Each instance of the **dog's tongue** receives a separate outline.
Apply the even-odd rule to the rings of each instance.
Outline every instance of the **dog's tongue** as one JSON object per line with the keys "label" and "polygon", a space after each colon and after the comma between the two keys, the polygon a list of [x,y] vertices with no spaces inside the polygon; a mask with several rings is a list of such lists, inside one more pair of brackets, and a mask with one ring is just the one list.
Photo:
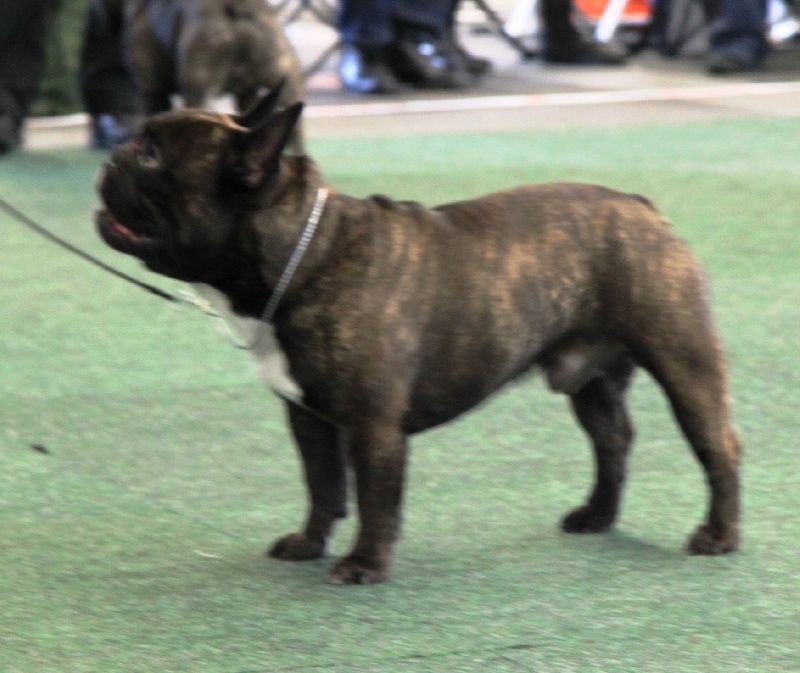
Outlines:
{"label": "dog's tongue", "polygon": [[142,240],[143,236],[132,230],[121,223],[117,220],[112,220],[112,226],[117,233],[127,238],[137,241]]}
{"label": "dog's tongue", "polygon": [[118,220],[106,209],[102,214],[107,220],[113,230],[119,235],[135,242],[142,241],[145,237],[141,234],[131,229],[123,224]]}

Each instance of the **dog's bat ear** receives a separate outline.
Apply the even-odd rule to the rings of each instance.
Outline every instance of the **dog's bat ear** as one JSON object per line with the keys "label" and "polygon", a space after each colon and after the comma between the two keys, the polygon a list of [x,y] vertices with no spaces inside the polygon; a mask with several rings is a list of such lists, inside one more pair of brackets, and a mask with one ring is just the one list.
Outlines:
{"label": "dog's bat ear", "polygon": [[238,174],[238,178],[248,187],[255,189],[262,186],[277,173],[279,160],[286,144],[302,112],[303,103],[296,103],[283,110],[274,113],[240,136],[237,141],[234,171]]}
{"label": "dog's bat ear", "polygon": [[282,91],[286,83],[286,78],[284,77],[264,96],[254,103],[252,107],[237,118],[237,122],[242,126],[246,128],[253,128],[264,120],[275,111]]}

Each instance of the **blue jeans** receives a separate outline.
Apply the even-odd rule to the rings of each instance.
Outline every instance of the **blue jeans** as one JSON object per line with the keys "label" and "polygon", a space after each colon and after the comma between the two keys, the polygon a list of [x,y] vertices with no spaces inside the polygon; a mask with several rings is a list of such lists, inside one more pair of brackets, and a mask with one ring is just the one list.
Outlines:
{"label": "blue jeans", "polygon": [[450,24],[450,19],[456,4],[454,0],[341,0],[338,23],[340,36],[344,43],[367,47],[389,46],[395,39],[396,23],[409,24],[432,32],[440,36]]}
{"label": "blue jeans", "polygon": [[739,57],[752,65],[759,64],[769,49],[766,33],[767,0],[717,0],[717,13],[712,18],[709,26],[711,47],[712,51],[722,51]]}

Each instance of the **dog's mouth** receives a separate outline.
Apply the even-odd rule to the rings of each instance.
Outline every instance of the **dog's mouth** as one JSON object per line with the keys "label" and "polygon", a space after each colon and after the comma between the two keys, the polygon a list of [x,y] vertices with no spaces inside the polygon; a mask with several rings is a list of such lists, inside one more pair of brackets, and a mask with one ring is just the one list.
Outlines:
{"label": "dog's mouth", "polygon": [[156,243],[157,239],[153,234],[136,229],[131,226],[124,224],[107,209],[100,209],[95,212],[95,222],[98,230],[104,240],[112,247],[122,252],[136,254]]}

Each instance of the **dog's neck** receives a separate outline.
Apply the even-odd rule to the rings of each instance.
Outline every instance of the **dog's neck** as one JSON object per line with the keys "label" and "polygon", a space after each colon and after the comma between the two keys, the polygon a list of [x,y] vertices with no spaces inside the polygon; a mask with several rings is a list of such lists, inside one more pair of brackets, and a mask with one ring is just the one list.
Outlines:
{"label": "dog's neck", "polygon": [[[301,237],[317,202],[319,190],[325,183],[315,163],[309,157],[285,156],[281,161],[277,183],[255,196],[255,207],[238,223],[236,235],[217,278],[209,283],[228,297],[235,312],[246,317],[260,317]],[[329,216],[327,207],[320,215],[317,230],[287,288],[284,297],[289,300],[298,287],[302,287],[335,240],[336,218]]]}

